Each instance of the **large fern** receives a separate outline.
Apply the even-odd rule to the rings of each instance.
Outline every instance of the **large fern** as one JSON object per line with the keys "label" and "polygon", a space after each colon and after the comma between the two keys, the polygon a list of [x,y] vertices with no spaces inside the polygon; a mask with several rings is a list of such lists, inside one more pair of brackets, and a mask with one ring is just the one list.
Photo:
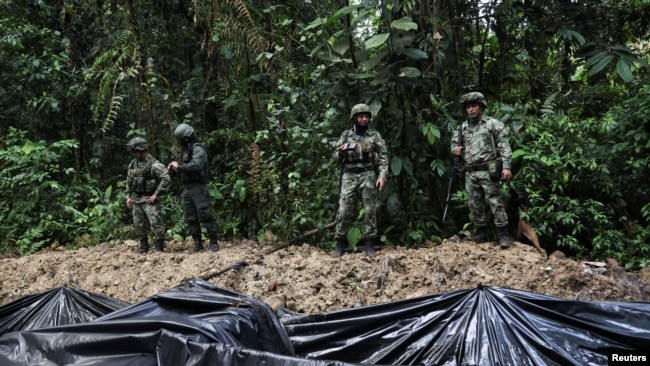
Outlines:
{"label": "large fern", "polygon": [[86,73],[86,79],[99,79],[100,82],[93,113],[93,121],[98,125],[102,120],[101,127],[102,131],[106,131],[110,129],[115,122],[124,97],[119,94],[119,84],[123,81],[138,74],[139,64],[139,56],[137,44],[131,31],[126,28],[113,43],[113,47],[106,50],[94,60],[92,66]]}

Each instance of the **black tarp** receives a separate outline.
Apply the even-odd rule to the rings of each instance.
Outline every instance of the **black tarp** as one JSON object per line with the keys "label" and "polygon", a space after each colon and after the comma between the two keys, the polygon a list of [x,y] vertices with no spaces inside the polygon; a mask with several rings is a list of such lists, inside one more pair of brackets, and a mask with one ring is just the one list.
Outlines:
{"label": "black tarp", "polygon": [[598,302],[571,301],[512,289],[479,285],[477,288],[421,297],[407,300],[313,315],[292,315],[282,319],[298,356],[310,358],[336,359],[359,363],[405,365],[423,364],[428,365],[607,365],[608,352],[626,350],[643,351],[650,348],[650,303]]}
{"label": "black tarp", "polygon": [[220,288],[201,280],[193,280],[133,305],[121,308],[91,321],[80,320],[78,324],[12,332],[0,336],[0,365],[336,365],[350,364],[431,365],[606,365],[608,353],[613,350],[646,350],[650,344],[650,303],[640,303],[571,301],[510,289],[480,285],[476,288],[394,302],[311,315],[283,312],[279,320],[267,305],[257,299]]}
{"label": "black tarp", "polygon": [[0,306],[0,335],[10,332],[37,329],[55,326],[85,323],[129,305],[129,303],[103,295],[63,286],[45,292],[29,295],[7,304]]}

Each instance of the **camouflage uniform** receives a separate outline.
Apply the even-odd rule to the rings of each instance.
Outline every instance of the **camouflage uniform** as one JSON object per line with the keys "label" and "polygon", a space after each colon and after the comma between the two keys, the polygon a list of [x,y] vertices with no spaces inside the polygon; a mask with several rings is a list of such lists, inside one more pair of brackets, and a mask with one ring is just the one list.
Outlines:
{"label": "camouflage uniform", "polygon": [[[508,222],[498,181],[492,180],[489,175],[486,162],[496,160],[495,147],[503,162],[503,169],[511,169],[511,160],[512,154],[508,139],[508,133],[503,123],[493,118],[481,115],[481,119],[477,121],[468,120],[462,123],[463,152],[465,164],[465,186],[468,199],[468,205],[473,218],[473,223],[479,232],[482,240],[487,234],[485,230],[489,216],[486,210],[486,200],[491,210],[496,228],[507,228]],[[471,93],[466,95],[471,98],[474,94],[479,94],[478,100],[482,100],[482,105],[487,106],[481,93]],[[452,142],[452,152],[458,144],[457,134],[454,134]],[[491,134],[494,140],[494,148],[492,143]]]}
{"label": "camouflage uniform", "polygon": [[134,158],[129,165],[127,176],[126,193],[126,197],[133,200],[132,212],[135,230],[145,242],[148,235],[148,230],[150,227],[156,241],[164,240],[165,234],[165,229],[161,214],[160,198],[150,205],[146,202],[151,195],[155,195],[158,197],[167,190],[170,184],[170,177],[165,166],[150,155],[143,161]]}
{"label": "camouflage uniform", "polygon": [[351,147],[342,155],[336,150],[333,155],[334,159],[341,164],[344,164],[340,190],[339,206],[336,218],[335,238],[339,244],[346,238],[351,223],[355,217],[357,200],[360,195],[365,212],[365,219],[363,227],[363,233],[369,246],[373,242],[378,244],[377,236],[376,211],[377,190],[375,184],[378,179],[387,180],[388,160],[386,143],[375,129],[367,129],[363,135],[356,134],[356,126],[351,129],[344,131],[337,143],[337,147],[346,144]]}

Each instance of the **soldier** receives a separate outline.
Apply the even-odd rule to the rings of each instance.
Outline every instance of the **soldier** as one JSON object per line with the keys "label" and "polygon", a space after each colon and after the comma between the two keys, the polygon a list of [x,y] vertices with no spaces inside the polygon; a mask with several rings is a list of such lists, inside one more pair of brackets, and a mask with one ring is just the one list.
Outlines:
{"label": "soldier", "polygon": [[332,256],[336,258],[341,256],[348,246],[347,233],[355,214],[355,207],[360,194],[365,213],[365,219],[363,230],[366,244],[363,249],[369,257],[375,257],[375,246],[382,245],[377,235],[376,208],[377,192],[384,188],[388,169],[388,160],[386,143],[375,129],[367,129],[373,115],[367,104],[356,104],[351,111],[350,118],[353,122],[352,129],[344,131],[337,143],[337,148],[334,152],[333,156],[336,161],[342,165],[342,174],[340,188],[339,206],[336,218],[336,227],[335,232],[336,248]]}
{"label": "soldier", "polygon": [[[460,144],[455,133],[452,143],[452,154],[457,155],[463,155],[465,163],[465,186],[468,199],[468,204],[476,231],[471,240],[484,243],[487,239],[488,216],[486,212],[486,199],[492,212],[498,232],[499,245],[503,248],[508,248],[511,244],[511,239],[508,232],[508,222],[499,185],[499,179],[508,181],[512,178],[511,167],[511,160],[512,154],[508,139],[508,133],[503,123],[493,118],[484,116],[484,110],[488,107],[484,95],[475,91],[462,96],[460,102],[468,119],[461,125],[463,144]],[[500,171],[496,162],[497,157],[501,157],[502,167]],[[496,170],[494,175],[490,177],[490,169]]]}
{"label": "soldier", "polygon": [[193,129],[190,125],[183,123],[176,128],[174,134],[176,138],[182,145],[182,150],[178,161],[173,161],[168,166],[168,170],[179,174],[183,184],[182,199],[184,218],[188,224],[191,235],[194,241],[194,246],[190,249],[190,253],[204,250],[200,223],[205,227],[209,241],[209,250],[215,252],[219,250],[218,241],[218,227],[212,212],[212,205],[208,183],[210,175],[210,166],[207,153],[193,133]]}
{"label": "soldier", "polygon": [[165,166],[148,153],[148,143],[143,137],[135,137],[127,144],[132,150],[135,158],[130,162],[127,175],[126,192],[126,206],[132,210],[134,224],[136,231],[140,236],[140,245],[137,253],[145,253],[149,250],[148,241],[148,233],[149,227],[153,233],[155,247],[154,252],[164,252],[164,242],[165,230],[163,221],[161,216],[160,195],[167,190],[170,184],[170,178]]}

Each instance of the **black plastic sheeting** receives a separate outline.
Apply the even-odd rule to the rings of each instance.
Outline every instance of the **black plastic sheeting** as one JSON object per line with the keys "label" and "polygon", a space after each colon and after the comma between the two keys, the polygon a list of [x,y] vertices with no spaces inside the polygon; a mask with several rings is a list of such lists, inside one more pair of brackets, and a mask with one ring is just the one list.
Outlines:
{"label": "black plastic sheeting", "polygon": [[278,319],[269,306],[257,299],[220,288],[201,280],[194,280],[160,293],[144,301],[118,310],[87,323],[28,330],[4,334],[0,339],[0,366],[20,365],[235,365],[347,365],[343,362],[311,360],[296,358],[287,335]]}
{"label": "black plastic sheeting", "polygon": [[[117,300],[97,300],[97,295],[64,287],[51,291],[60,295],[50,297],[52,302],[65,303],[74,299],[75,313],[92,315],[49,317],[23,317],[27,313],[35,312],[20,308],[21,301],[29,308],[34,295],[0,307],[0,328],[12,331],[0,336],[0,365],[318,365],[376,364],[397,365],[606,365],[609,351],[646,350],[650,344],[650,303],[594,302],[571,301],[510,289],[480,285],[476,288],[382,304],[311,315],[289,313],[285,309],[279,318],[260,300],[220,288],[202,280],[193,280],[129,306]],[[24,320],[17,323],[11,315],[12,311]],[[55,304],[41,304],[45,310],[55,308]],[[119,308],[106,314],[107,305]]]}
{"label": "black plastic sheeting", "polygon": [[115,311],[129,305],[129,303],[99,294],[63,286],[45,292],[26,296],[0,307],[0,335],[11,332],[37,329],[54,326],[85,323]]}
{"label": "black plastic sheeting", "polygon": [[596,302],[569,301],[547,296],[499,287],[490,287],[479,285],[476,289],[459,291],[422,297],[396,302],[314,315],[297,315],[282,319],[297,354],[309,358],[336,359],[359,363],[405,365],[423,364],[430,365],[607,365],[608,352],[625,350],[646,351],[650,346],[650,303]]}

